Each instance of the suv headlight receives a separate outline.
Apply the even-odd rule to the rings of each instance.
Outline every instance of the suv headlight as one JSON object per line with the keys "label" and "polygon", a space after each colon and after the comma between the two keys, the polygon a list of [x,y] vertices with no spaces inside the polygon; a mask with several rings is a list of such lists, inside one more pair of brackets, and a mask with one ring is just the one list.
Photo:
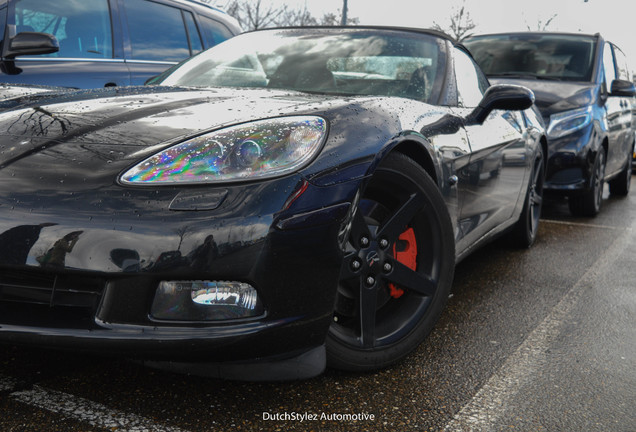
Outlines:
{"label": "suv headlight", "polygon": [[327,121],[317,116],[293,116],[261,120],[224,128],[195,137],[165,149],[141,162],[125,172],[120,178],[121,183],[131,185],[160,185],[221,183],[270,178],[290,173],[308,164],[320,150],[327,136]]}
{"label": "suv headlight", "polygon": [[592,121],[592,109],[591,105],[586,107],[554,114],[550,116],[550,123],[547,132],[549,138],[558,138],[574,132],[587,126]]}

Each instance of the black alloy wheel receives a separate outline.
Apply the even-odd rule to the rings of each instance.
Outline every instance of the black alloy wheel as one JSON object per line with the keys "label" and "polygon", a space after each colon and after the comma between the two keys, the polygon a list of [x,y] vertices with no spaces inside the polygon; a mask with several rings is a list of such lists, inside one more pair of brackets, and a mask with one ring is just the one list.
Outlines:
{"label": "black alloy wheel", "polygon": [[428,335],[437,321],[449,295],[455,264],[453,229],[446,205],[436,184],[422,168],[406,156],[397,153],[390,155],[382,162],[365,188],[353,218],[349,240],[342,267],[333,320],[327,336],[327,356],[329,366],[344,370],[363,371],[385,367],[400,360],[417,347]]}
{"label": "black alloy wheel", "polygon": [[605,159],[605,153],[603,149],[600,149],[597,154],[593,168],[592,181],[592,187],[585,194],[578,196],[573,196],[569,198],[569,208],[571,213],[575,216],[580,216],[595,217],[600,211],[602,203],[602,199],[604,184],[605,168],[606,164]]}
{"label": "black alloy wheel", "polygon": [[524,248],[529,248],[536,240],[543,201],[543,193],[545,174],[545,167],[542,147],[539,145],[535,154],[534,160],[522,212],[513,230],[513,237],[518,246]]}

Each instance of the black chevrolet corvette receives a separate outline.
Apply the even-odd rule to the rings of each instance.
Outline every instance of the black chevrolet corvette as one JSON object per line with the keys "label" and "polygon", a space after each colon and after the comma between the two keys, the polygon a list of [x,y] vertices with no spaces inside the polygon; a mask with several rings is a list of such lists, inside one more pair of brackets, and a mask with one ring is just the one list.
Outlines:
{"label": "black chevrolet corvette", "polygon": [[142,359],[158,366],[229,378],[264,379],[301,378],[319,374],[326,366],[359,371],[385,367],[403,358],[429,334],[447,301],[456,262],[496,235],[507,233],[524,248],[532,244],[536,236],[542,200],[546,145],[542,123],[532,108],[533,92],[515,85],[490,86],[470,57],[443,34],[421,30],[355,27],[265,30],[241,35],[188,60],[143,87],[81,91],[19,93],[0,101],[0,341],[109,353]]}

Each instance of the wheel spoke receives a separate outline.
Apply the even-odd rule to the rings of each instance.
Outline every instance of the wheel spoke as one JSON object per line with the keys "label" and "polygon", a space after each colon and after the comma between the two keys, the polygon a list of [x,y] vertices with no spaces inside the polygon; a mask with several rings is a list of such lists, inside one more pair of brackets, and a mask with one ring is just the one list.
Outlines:
{"label": "wheel spoke", "polygon": [[364,348],[373,348],[375,345],[376,309],[377,305],[377,293],[375,289],[366,287],[365,280],[361,279],[360,284],[360,311],[361,343]]}
{"label": "wheel spoke", "polygon": [[539,218],[537,215],[538,207],[532,206],[529,209],[529,223],[528,227],[531,234],[535,233],[538,227],[538,222]]}
{"label": "wheel spoke", "polygon": [[370,239],[371,237],[368,225],[367,224],[360,208],[358,208],[355,213],[353,218],[351,230],[351,238],[353,246],[357,249],[360,247],[359,243],[361,238],[365,238]]}
{"label": "wheel spoke", "polygon": [[399,208],[395,212],[389,219],[380,229],[377,237],[383,237],[389,239],[397,240],[399,236],[404,230],[409,222],[413,219],[424,203],[423,197],[419,194],[412,194],[408,200]]}
{"label": "wheel spoke", "polygon": [[429,277],[411,269],[405,265],[395,260],[393,269],[390,273],[384,276],[385,279],[400,286],[400,287],[420,294],[426,296],[433,296],[437,287],[435,282]]}
{"label": "wheel spoke", "polygon": [[531,204],[535,206],[539,206],[542,205],[543,199],[544,198],[540,195],[536,193],[536,190],[535,193],[532,194],[532,200]]}
{"label": "wheel spoke", "polygon": [[538,159],[536,164],[535,165],[533,179],[533,187],[537,188],[535,186],[539,183],[542,172],[542,171],[541,167],[543,163],[541,159]]}

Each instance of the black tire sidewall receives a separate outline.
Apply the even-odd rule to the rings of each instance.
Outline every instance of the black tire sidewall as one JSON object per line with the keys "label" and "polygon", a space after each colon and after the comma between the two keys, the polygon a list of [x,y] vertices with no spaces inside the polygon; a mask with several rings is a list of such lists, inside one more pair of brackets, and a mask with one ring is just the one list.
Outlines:
{"label": "black tire sidewall", "polygon": [[329,332],[326,338],[327,357],[329,366],[338,369],[356,371],[367,371],[386,367],[402,359],[416,348],[429,334],[438,320],[447,301],[452,283],[455,263],[455,245],[452,225],[446,204],[437,185],[421,166],[411,159],[399,153],[394,153],[388,155],[381,163],[376,171],[386,170],[410,178],[417,186],[427,199],[427,205],[431,205],[437,221],[441,228],[441,261],[437,289],[431,300],[423,317],[408,334],[394,344],[367,350],[360,349],[343,343]]}
{"label": "black tire sidewall", "polygon": [[[545,175],[545,166],[543,156],[543,149],[539,146],[533,160],[533,167],[530,173],[530,177],[525,197],[523,209],[512,234],[515,244],[522,248],[528,248],[533,245],[537,235],[538,223],[536,228],[533,232],[532,227],[534,223],[531,217],[530,193],[536,172],[535,167],[535,162],[539,159],[541,164],[539,167],[540,170],[544,170]],[[540,179],[542,183],[541,192],[541,196],[543,196],[543,179]]]}
{"label": "black tire sidewall", "polygon": [[633,150],[629,152],[629,156],[626,162],[626,165],[616,178],[609,182],[610,190],[610,194],[615,195],[621,196],[625,196],[629,194],[631,184],[632,170],[632,156]]}
{"label": "black tire sidewall", "polygon": [[[570,197],[569,201],[569,205],[571,213],[576,216],[581,216],[594,217],[599,213],[602,206],[602,197],[605,181],[604,183],[604,178],[600,178],[600,183],[597,190],[596,183],[598,177],[597,173],[600,164],[603,164],[602,177],[604,177],[605,153],[604,148],[598,151],[593,168],[593,174],[591,188],[582,195]],[[600,199],[597,197],[600,193]]]}

